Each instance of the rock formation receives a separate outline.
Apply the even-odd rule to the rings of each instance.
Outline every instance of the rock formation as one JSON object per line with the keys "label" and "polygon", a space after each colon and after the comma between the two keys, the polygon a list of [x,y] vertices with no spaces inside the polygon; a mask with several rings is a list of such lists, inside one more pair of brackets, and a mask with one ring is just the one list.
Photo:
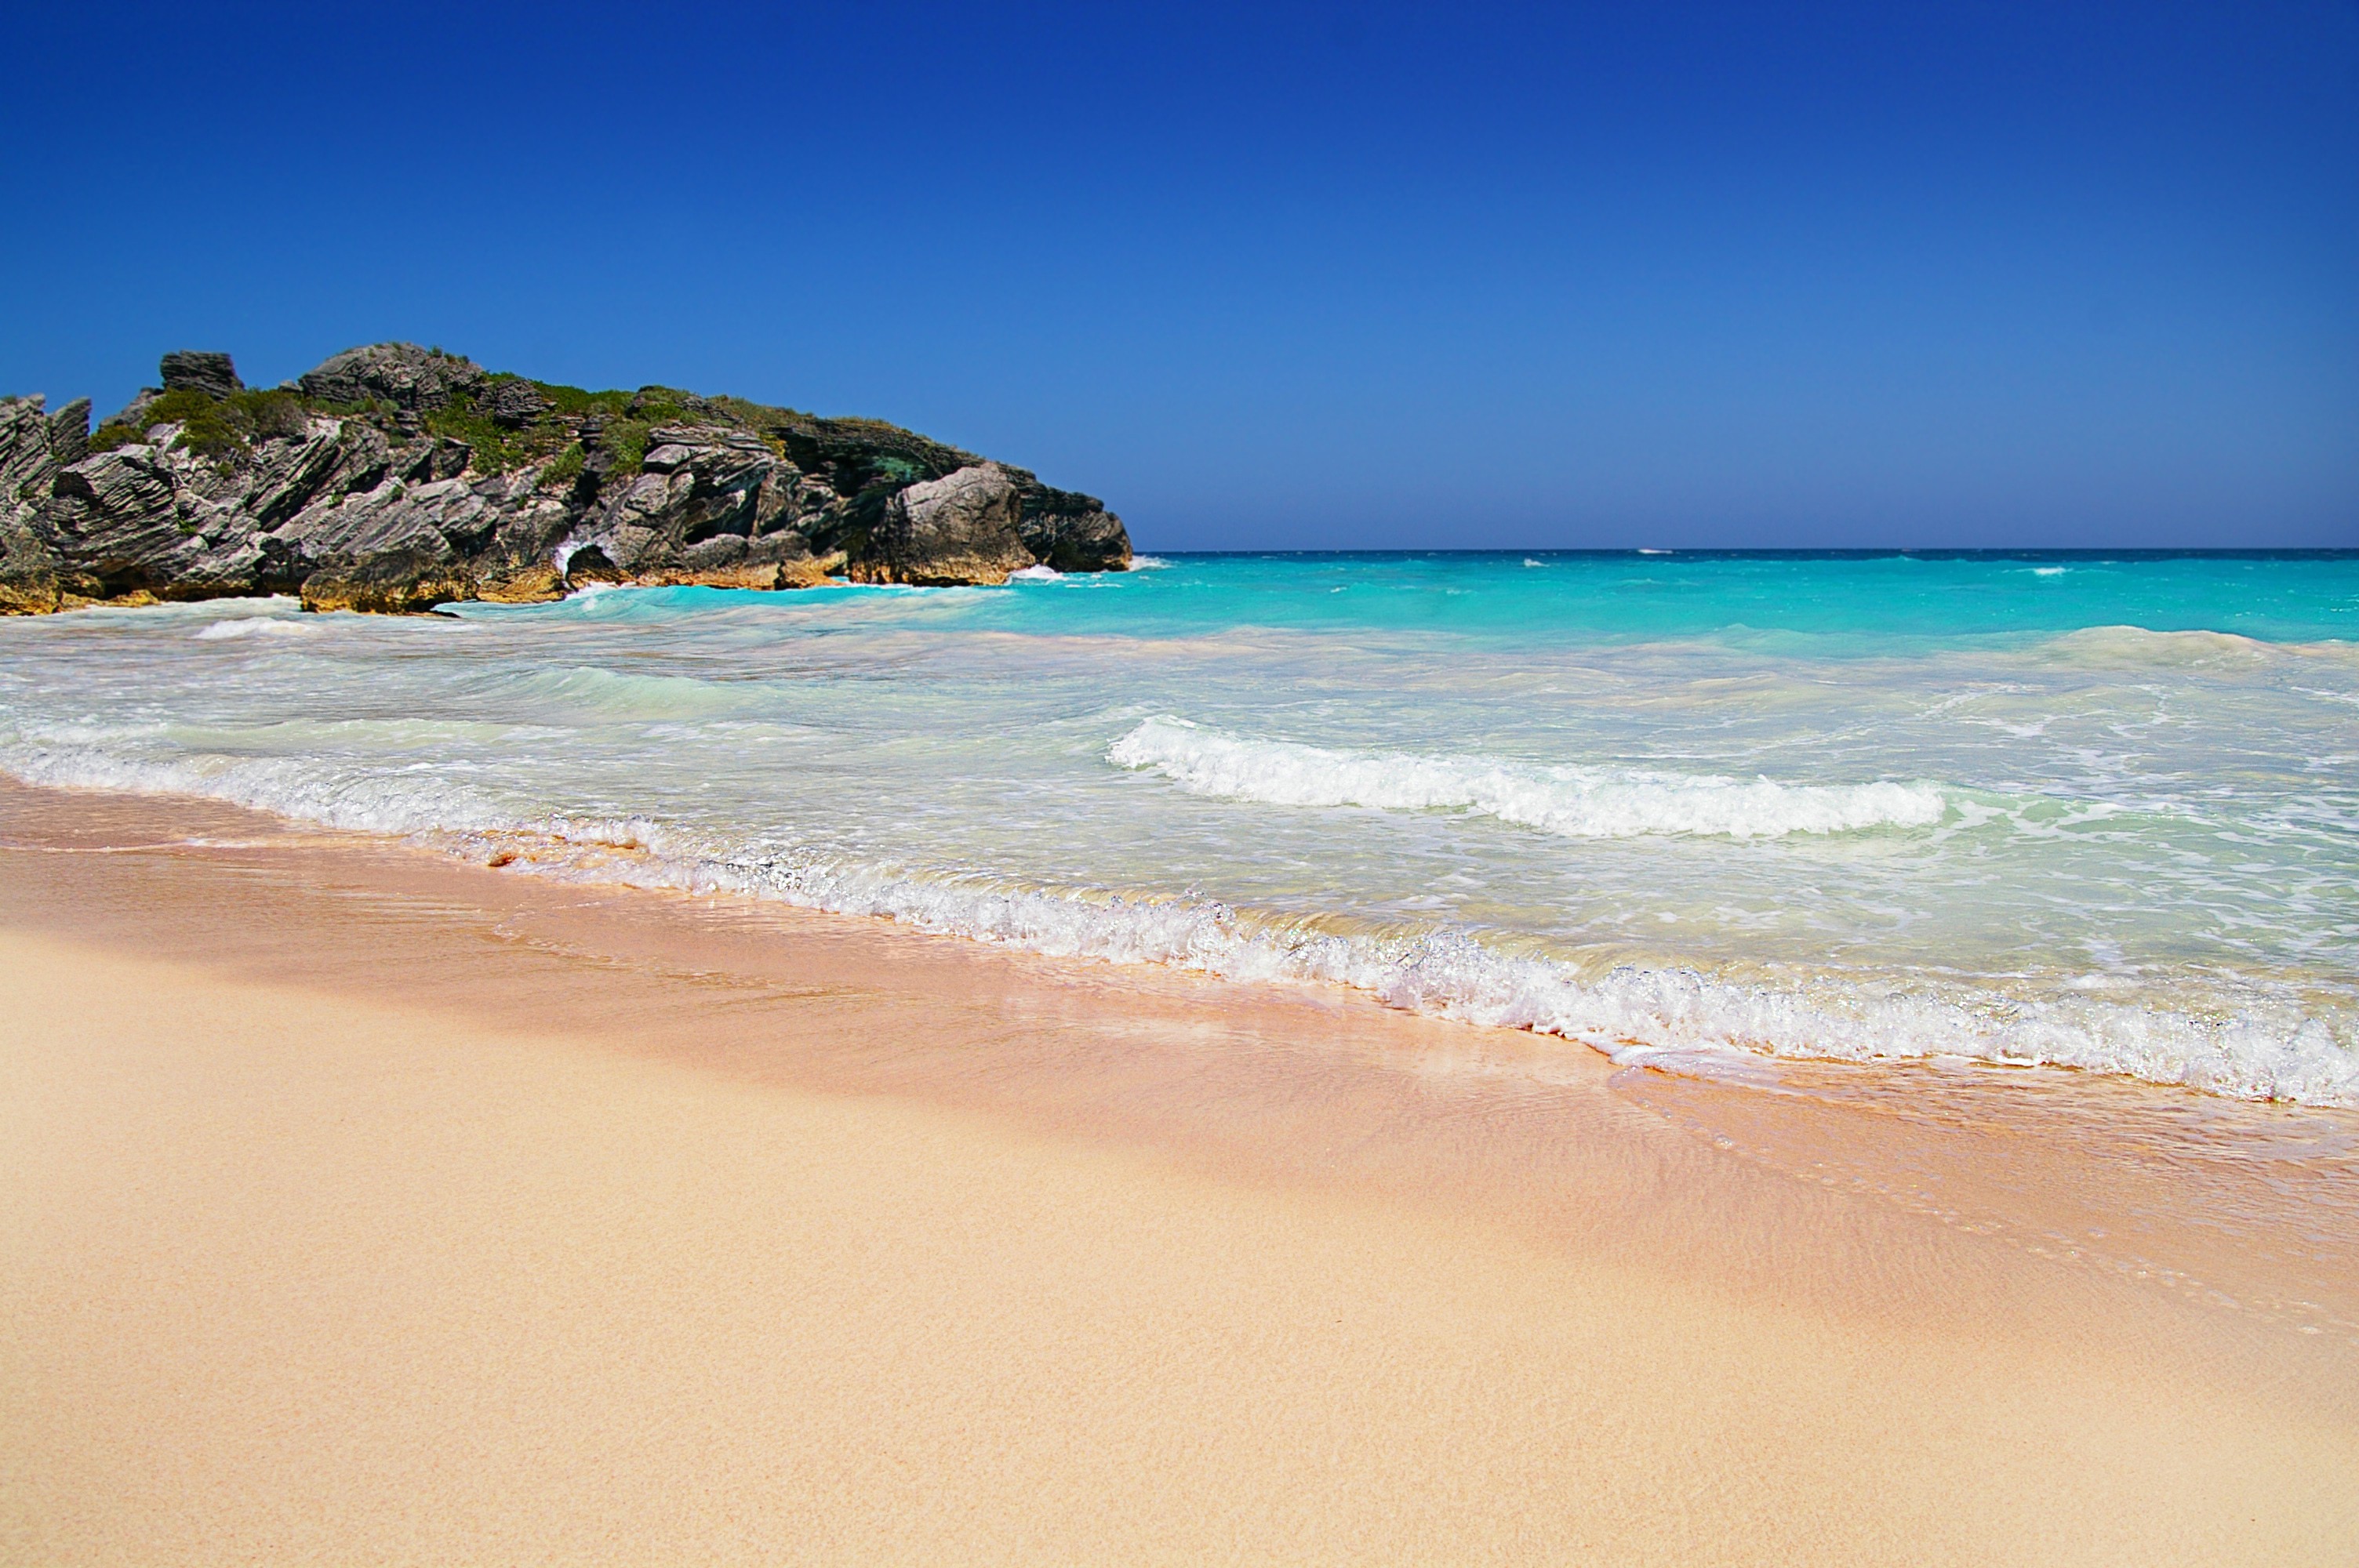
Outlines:
{"label": "rock formation", "polygon": [[183,351],[163,356],[159,380],[92,433],[86,399],[49,414],[41,396],[0,397],[0,612],[38,612],[85,604],[299,592],[309,608],[399,612],[469,599],[516,601],[553,599],[588,581],[788,589],[838,579],[916,584],[996,583],[1036,563],[1066,572],[1124,569],[1131,557],[1126,531],[1096,498],[1044,486],[1033,475],[874,420],[841,419],[657,386],[599,394],[496,373],[440,350],[387,342],[341,352],[286,387],[246,389],[227,353]]}
{"label": "rock formation", "polygon": [[217,400],[229,398],[245,388],[235,373],[231,356],[224,352],[181,351],[164,354],[159,365],[162,391],[192,390]]}
{"label": "rock formation", "polygon": [[1005,579],[1010,574],[1037,563],[1020,535],[1021,500],[1017,485],[1000,464],[987,462],[962,467],[943,477],[909,485],[886,500],[882,519],[871,534],[868,552],[854,571],[865,580],[928,585]]}

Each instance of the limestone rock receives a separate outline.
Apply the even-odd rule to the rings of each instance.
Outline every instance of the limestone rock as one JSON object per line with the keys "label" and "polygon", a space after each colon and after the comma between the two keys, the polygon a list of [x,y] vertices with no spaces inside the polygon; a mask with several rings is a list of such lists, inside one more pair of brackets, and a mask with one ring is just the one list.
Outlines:
{"label": "limestone rock", "polygon": [[350,565],[377,557],[408,553],[451,565],[488,542],[500,521],[490,500],[457,478],[418,484],[389,477],[370,491],[347,494],[307,507],[276,532],[297,546],[303,558],[325,564]]}
{"label": "limestone rock", "polygon": [[0,399],[0,613],[46,612],[59,607],[58,559],[36,527],[38,504],[47,498],[58,466],[51,446],[53,426],[41,396]]}
{"label": "limestone rock", "polygon": [[[182,351],[164,357],[172,423],[155,417],[161,389],[143,391],[92,452],[86,400],[48,415],[42,399],[0,397],[0,611],[42,611],[101,598],[124,602],[296,590],[317,607],[411,611],[457,599],[539,600],[594,580],[769,589],[813,585],[835,577],[921,584],[997,583],[1038,559],[1065,571],[1120,568],[1129,561],[1127,534],[1100,501],[876,420],[834,419],[662,387],[554,402],[531,382],[489,375],[472,361],[410,344],[380,343],[339,353],[288,388],[245,396],[228,355]],[[454,425],[441,414],[458,401],[468,417]]]}
{"label": "limestone rock", "polygon": [[509,600],[549,597],[556,575],[548,563],[568,515],[560,499],[538,493],[532,472],[467,480],[456,478],[416,483],[390,476],[370,490],[321,500],[288,521],[274,535],[291,557],[315,568],[303,591],[338,608],[380,609],[402,598],[395,579],[405,570],[419,579],[411,608],[478,596],[481,585],[491,584],[494,597]]}
{"label": "limestone rock", "polygon": [[458,392],[479,397],[490,383],[487,373],[475,362],[412,344],[394,342],[363,346],[335,355],[301,377],[298,384],[305,395],[320,403],[347,406],[380,402],[410,413],[444,407]]}
{"label": "limestone rock", "polygon": [[69,464],[80,460],[89,453],[91,403],[89,398],[77,398],[50,416],[49,442],[51,456],[59,464]]}
{"label": "limestone rock", "polygon": [[473,450],[466,443],[447,438],[430,438],[405,446],[392,463],[392,470],[398,477],[419,483],[456,478],[467,472],[473,462]]}
{"label": "limestone rock", "polygon": [[475,585],[473,596],[506,602],[527,602],[563,597],[564,586],[555,563],[558,547],[579,515],[566,495],[544,490],[538,469],[508,475],[473,478],[469,484],[497,520],[490,539],[469,553],[468,565]]}
{"label": "limestone rock", "polygon": [[1026,493],[1019,533],[1027,547],[1038,562],[1062,573],[1127,569],[1132,553],[1125,527],[1096,497],[1037,486]]}
{"label": "limestone rock", "polygon": [[530,382],[520,379],[506,379],[493,383],[486,410],[492,418],[503,426],[519,427],[530,423],[548,410],[549,403]]}
{"label": "limestone rock", "polygon": [[1020,536],[1021,494],[1008,471],[998,463],[985,462],[960,469],[941,478],[909,486],[892,496],[870,538],[867,557],[853,562],[853,574],[858,580],[920,585],[996,584],[1036,562]]}
{"label": "limestone rock", "polygon": [[550,561],[531,563],[507,574],[490,577],[476,582],[474,598],[495,603],[534,603],[552,601],[566,597],[568,582]]}
{"label": "limestone rock", "polygon": [[351,566],[368,555],[415,546],[427,532],[442,542],[437,558],[484,546],[504,517],[494,503],[448,496],[456,481],[406,507],[385,503],[387,490],[407,497],[392,470],[431,475],[435,442],[395,453],[378,430],[358,420],[307,417],[297,421],[298,435],[258,439],[240,461],[223,464],[176,445],[177,426],[157,426],[147,439],[116,447],[59,469],[38,518],[60,566],[65,590],[89,597],[199,598],[290,590],[321,565]]}
{"label": "limestone rock", "polygon": [[53,421],[46,412],[44,396],[38,395],[27,397],[0,397],[0,516],[20,504],[29,504],[36,486],[45,486],[57,463],[52,446]]}
{"label": "limestone rock", "polygon": [[348,611],[375,613],[415,613],[472,596],[470,580],[454,565],[422,551],[397,550],[382,553],[356,564],[321,568],[305,579],[299,591],[304,609],[316,611]]}
{"label": "limestone rock", "polygon": [[199,498],[185,492],[181,469],[161,447],[136,443],[103,452],[59,471],[53,482],[53,498],[42,514],[58,554],[76,577],[89,579],[89,592],[111,595],[139,590],[153,593],[171,579],[171,568],[200,533],[190,519]]}
{"label": "limestone rock", "polygon": [[61,607],[60,587],[55,559],[31,530],[12,518],[0,522],[0,614],[48,613]]}
{"label": "limestone rock", "polygon": [[810,558],[809,542],[794,526],[812,504],[799,470],[758,434],[727,425],[661,426],[650,432],[640,474],[620,484],[572,538],[582,566],[567,575],[607,568],[623,579],[650,583],[771,588],[779,585],[781,567]]}
{"label": "limestone rock", "polygon": [[108,425],[121,425],[136,430],[145,430],[147,411],[162,395],[163,389],[157,387],[142,387],[122,409],[102,423]]}
{"label": "limestone rock", "polygon": [[599,546],[568,544],[559,553],[564,582],[569,589],[577,590],[589,586],[618,584],[626,580],[624,573]]}
{"label": "limestone rock", "polygon": [[224,399],[244,389],[229,353],[190,351],[179,351],[163,354],[159,367],[164,391],[190,390],[216,399]]}

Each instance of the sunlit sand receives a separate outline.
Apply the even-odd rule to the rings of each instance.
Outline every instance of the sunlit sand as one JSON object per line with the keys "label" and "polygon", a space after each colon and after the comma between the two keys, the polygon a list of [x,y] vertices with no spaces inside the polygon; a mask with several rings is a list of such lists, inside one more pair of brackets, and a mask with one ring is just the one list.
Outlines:
{"label": "sunlit sand", "polygon": [[[55,795],[8,787],[0,828],[0,1184],[1,1557],[24,1563],[1032,1560],[2331,1563],[2359,1542],[2359,1233],[2347,1208],[2348,1114],[2288,1111],[2312,1155],[2265,1172],[2171,1148],[2072,1150],[2038,1136],[2041,1114],[1958,1087],[1951,1113],[1622,1073],[1577,1046],[1391,1013],[1358,997],[1052,961],[799,912],[566,887],[196,804]],[[2150,1211],[2129,1247],[2080,1234],[2075,1181],[2108,1182],[2107,1208]]]}

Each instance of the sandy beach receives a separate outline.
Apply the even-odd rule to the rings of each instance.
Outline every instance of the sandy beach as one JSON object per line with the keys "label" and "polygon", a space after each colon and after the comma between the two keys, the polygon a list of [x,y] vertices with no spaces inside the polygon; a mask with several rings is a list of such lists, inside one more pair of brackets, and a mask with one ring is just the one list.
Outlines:
{"label": "sandy beach", "polygon": [[30,6],[8,18],[12,311],[0,314],[0,1568],[503,1568],[530,1564],[1536,1564],[1598,1568],[2359,1568],[2359,5],[1371,6]]}
{"label": "sandy beach", "polygon": [[2271,1167],[2207,1157],[2196,1117],[2158,1111],[2146,1142],[2097,1137],[2086,1096],[2166,1091],[2037,1080],[2011,1105],[1967,1085],[1943,1117],[1799,1076],[1773,1091],[1620,1072],[1576,1045],[1392,1013],[1362,997],[1046,959],[843,918],[564,884],[197,803],[2,788],[0,816],[0,1559],[23,1563],[707,1562],[2348,1563],[2359,1554],[2359,1278],[2345,1114],[2223,1106],[2202,1114],[2280,1119],[2290,1156]]}

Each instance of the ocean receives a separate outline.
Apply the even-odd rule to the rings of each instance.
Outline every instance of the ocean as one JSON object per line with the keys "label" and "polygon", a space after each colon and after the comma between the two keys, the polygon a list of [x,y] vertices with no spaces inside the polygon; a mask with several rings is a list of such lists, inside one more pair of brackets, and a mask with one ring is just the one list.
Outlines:
{"label": "ocean", "polygon": [[1122,575],[1027,574],[1003,589],[603,589],[545,606],[462,605],[427,618],[307,615],[285,600],[88,611],[0,622],[0,771],[36,784],[204,795],[326,826],[395,835],[520,872],[779,900],[1056,954],[1359,988],[1403,1009],[1549,1033],[1628,1063],[1724,1076],[1765,1057],[2049,1064],[2245,1098],[2359,1106],[2359,553],[1727,553],[1685,552],[1165,555]]}

